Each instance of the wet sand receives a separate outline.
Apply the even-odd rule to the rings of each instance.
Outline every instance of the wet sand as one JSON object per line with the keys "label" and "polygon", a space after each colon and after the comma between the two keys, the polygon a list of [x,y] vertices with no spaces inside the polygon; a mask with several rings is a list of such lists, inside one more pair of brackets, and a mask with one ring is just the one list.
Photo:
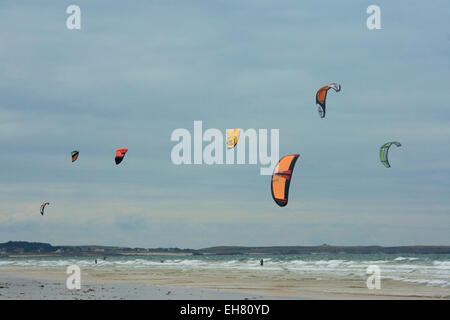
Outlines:
{"label": "wet sand", "polygon": [[13,276],[0,276],[0,300],[126,300],[202,300],[206,299],[223,300],[244,300],[267,299],[273,299],[273,297],[262,296],[249,293],[248,294],[242,293],[226,292],[218,290],[207,290],[196,288],[190,288],[159,286],[119,283],[114,284],[108,283],[84,283],[79,290],[71,290],[67,289],[65,282],[58,280],[40,280],[28,278],[21,278]]}

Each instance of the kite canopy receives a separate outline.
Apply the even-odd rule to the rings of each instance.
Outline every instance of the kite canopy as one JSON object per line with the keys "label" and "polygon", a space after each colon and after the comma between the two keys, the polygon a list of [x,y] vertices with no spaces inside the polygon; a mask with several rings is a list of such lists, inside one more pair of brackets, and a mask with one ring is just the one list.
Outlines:
{"label": "kite canopy", "polygon": [[227,133],[227,142],[226,144],[228,149],[230,149],[236,146],[237,143],[240,135],[240,129],[229,129]]}
{"label": "kite canopy", "polygon": [[125,155],[128,150],[129,149],[123,148],[125,149],[118,149],[116,152],[115,162],[116,164],[117,165],[122,162],[123,159]]}
{"label": "kite canopy", "polygon": [[326,101],[327,93],[330,88],[333,88],[338,93],[341,89],[341,84],[331,83],[330,85],[326,86],[323,87],[318,90],[316,94],[316,103],[320,117],[323,118],[325,117],[326,107]]}
{"label": "kite canopy", "polygon": [[380,159],[384,166],[387,168],[391,167],[388,160],[388,152],[392,144],[397,145],[395,146],[400,147],[402,143],[394,141],[392,142],[388,142],[383,145],[380,149]]}
{"label": "kite canopy", "polygon": [[41,215],[44,215],[44,210],[47,205],[50,205],[48,204],[50,203],[46,202],[42,204],[40,208],[40,211]]}
{"label": "kite canopy", "polygon": [[79,151],[75,151],[77,150],[71,152],[72,159],[72,162],[75,162],[77,160],[79,153]]}
{"label": "kite canopy", "polygon": [[281,207],[287,206],[289,190],[290,182],[295,164],[300,154],[295,154],[293,155],[288,155],[281,158],[274,170],[272,177],[271,186],[272,196],[275,202]]}

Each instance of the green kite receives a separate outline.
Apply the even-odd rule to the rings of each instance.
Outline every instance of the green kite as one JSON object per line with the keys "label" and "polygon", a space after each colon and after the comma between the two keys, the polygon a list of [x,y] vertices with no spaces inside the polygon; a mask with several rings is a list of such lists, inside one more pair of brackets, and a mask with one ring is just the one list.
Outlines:
{"label": "green kite", "polygon": [[400,147],[402,143],[394,141],[392,142],[388,142],[383,145],[380,149],[380,159],[383,164],[387,169],[388,167],[389,169],[390,165],[388,161],[388,151],[392,144],[397,145],[395,146]]}

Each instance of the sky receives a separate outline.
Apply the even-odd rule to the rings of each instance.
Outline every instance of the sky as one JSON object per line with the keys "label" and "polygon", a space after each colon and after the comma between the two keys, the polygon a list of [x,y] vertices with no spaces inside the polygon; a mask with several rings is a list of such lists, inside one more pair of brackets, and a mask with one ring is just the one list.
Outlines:
{"label": "sky", "polygon": [[[56,245],[112,245],[149,248],[160,247],[200,248],[219,245],[265,246],[284,245],[450,245],[450,91],[447,83],[450,73],[450,7],[447,1],[320,1],[209,0],[191,1],[113,1],[100,0],[42,1],[4,0],[0,5],[0,242],[15,240],[47,242]],[[176,142],[169,140],[173,131],[181,127],[193,132],[194,120],[202,120],[204,128],[280,129],[279,155],[300,153],[292,178],[288,205],[282,209],[273,202],[270,189],[270,176],[260,175],[260,165],[174,165],[169,157]],[[315,104],[315,91],[333,81],[343,85],[340,92],[329,91],[326,119],[319,118]],[[81,30],[69,30],[66,26],[67,6],[74,4],[81,8]],[[381,30],[368,30],[366,7],[374,4],[381,8]],[[387,141],[400,141],[403,147],[390,149],[391,169],[384,168],[379,159],[379,148]],[[129,150],[120,166],[114,163],[115,150],[125,147]],[[70,161],[71,150],[81,151],[76,163]],[[40,204],[49,201],[44,217],[39,214]]]}

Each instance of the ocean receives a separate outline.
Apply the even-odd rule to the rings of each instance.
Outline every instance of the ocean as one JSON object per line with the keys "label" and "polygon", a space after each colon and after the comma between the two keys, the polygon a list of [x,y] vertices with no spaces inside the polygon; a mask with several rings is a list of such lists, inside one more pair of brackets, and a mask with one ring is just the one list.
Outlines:
{"label": "ocean", "polygon": [[[95,257],[45,258],[0,258],[0,270],[14,270],[18,272],[29,270],[62,270],[71,265],[78,265],[83,270],[94,271],[98,274],[103,272],[107,274],[160,274],[164,271],[174,274],[178,273],[199,275],[203,274],[231,274],[235,277],[247,278],[263,273],[265,278],[269,278],[273,280],[291,280],[295,281],[310,280],[324,281],[337,280],[346,280],[363,282],[368,278],[367,267],[372,266],[379,266],[381,281],[389,280],[407,283],[421,284],[431,288],[436,287],[448,289],[450,294],[450,254],[395,255],[381,254],[362,255],[348,254],[333,255],[329,254],[315,255],[188,255],[182,256],[176,255],[120,256],[108,256],[105,261],[101,255],[97,257],[97,265],[94,261]],[[259,265],[261,258],[264,262],[263,266]]]}

